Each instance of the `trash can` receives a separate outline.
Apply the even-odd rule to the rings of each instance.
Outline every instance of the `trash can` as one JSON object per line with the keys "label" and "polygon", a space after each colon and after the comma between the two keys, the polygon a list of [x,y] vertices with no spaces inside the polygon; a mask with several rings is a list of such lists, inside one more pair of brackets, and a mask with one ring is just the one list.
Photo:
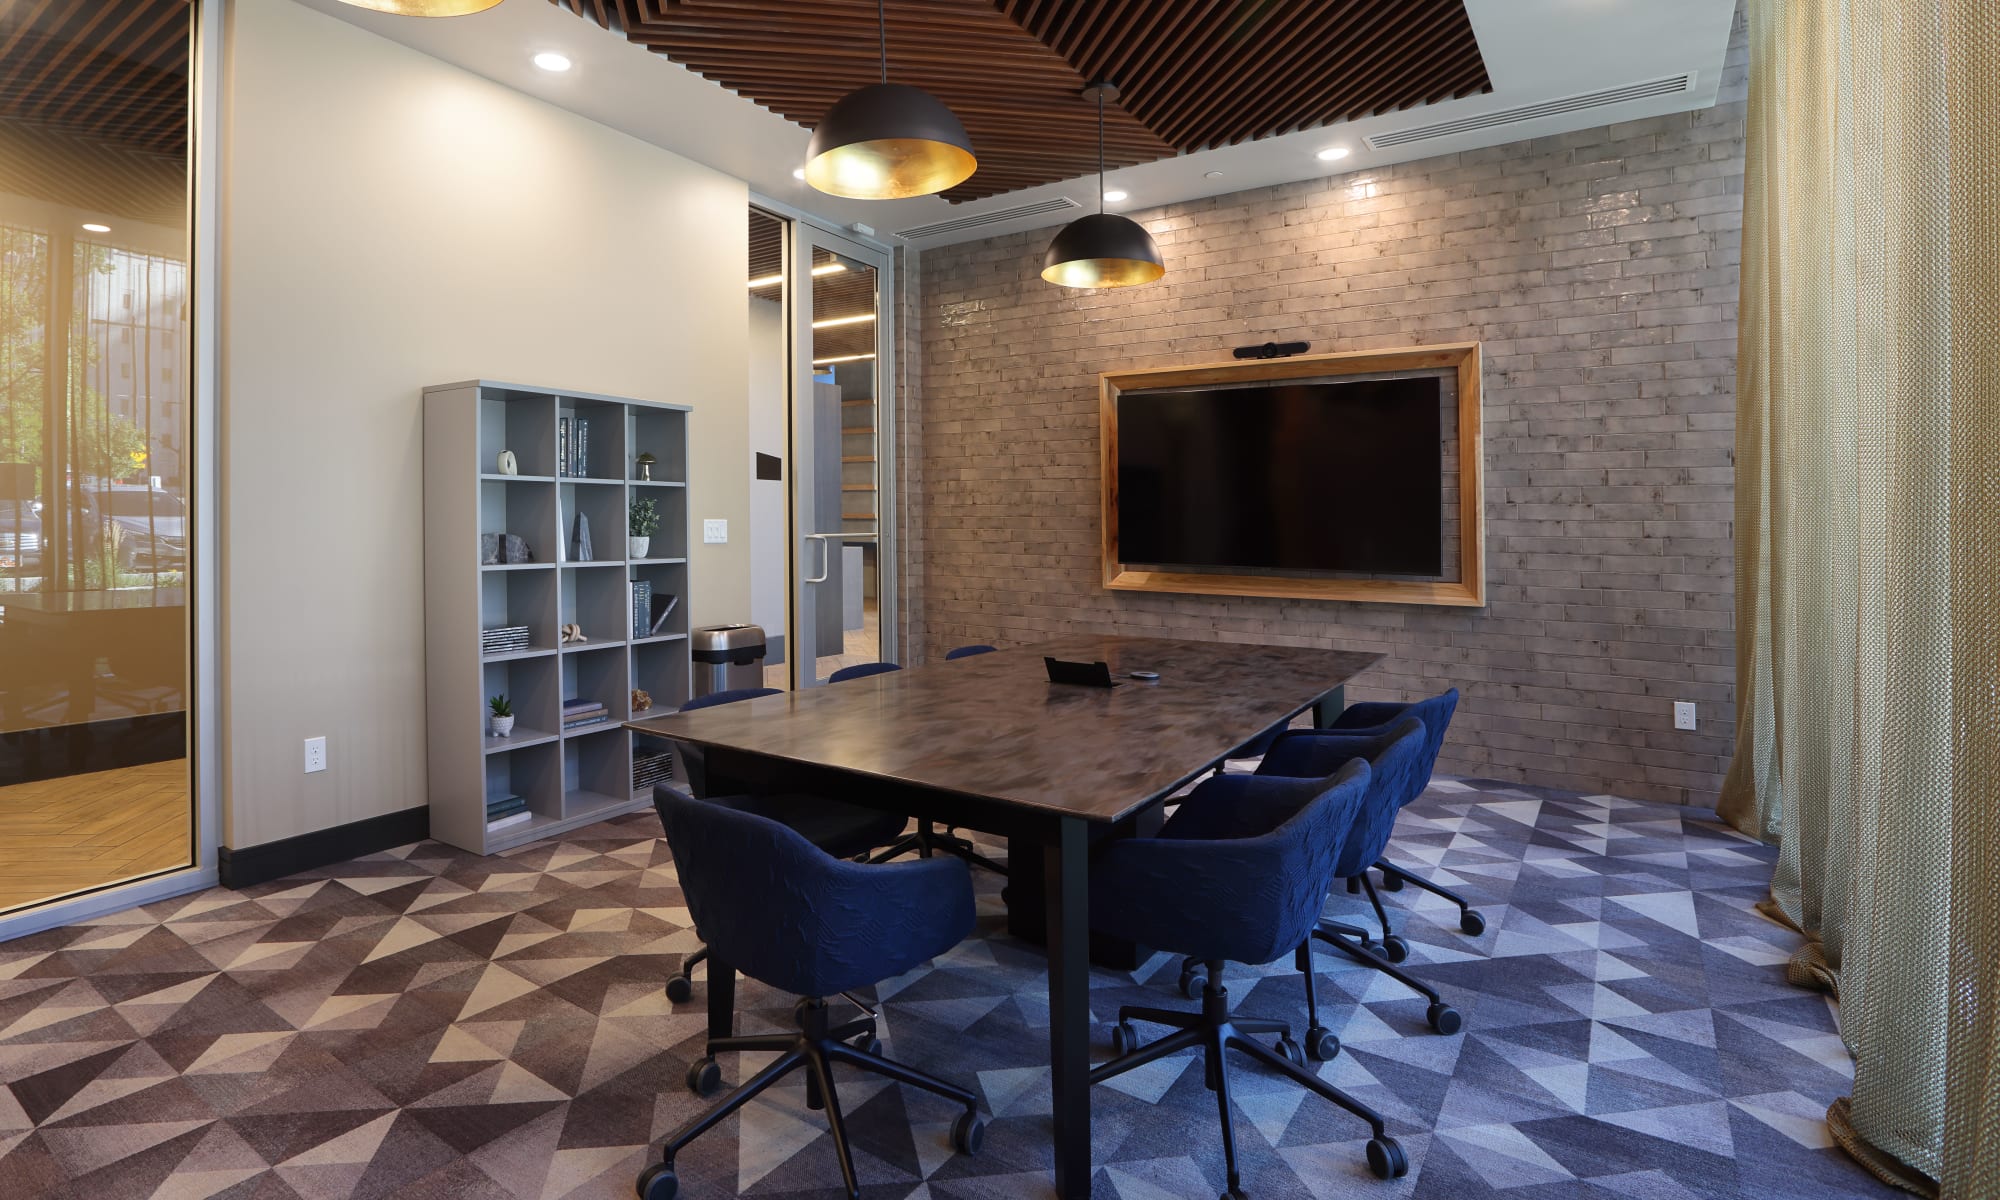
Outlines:
{"label": "trash can", "polygon": [[756,624],[740,623],[697,628],[691,632],[691,655],[694,673],[694,695],[698,697],[725,690],[760,687],[764,685],[763,664],[767,651],[766,632]]}

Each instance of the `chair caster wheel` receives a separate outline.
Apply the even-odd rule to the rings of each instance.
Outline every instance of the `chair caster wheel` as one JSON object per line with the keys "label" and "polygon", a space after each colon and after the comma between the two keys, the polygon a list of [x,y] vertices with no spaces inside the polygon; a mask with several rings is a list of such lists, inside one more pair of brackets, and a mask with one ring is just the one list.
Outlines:
{"label": "chair caster wheel", "polygon": [[1178,986],[1183,995],[1190,999],[1201,999],[1204,983],[1203,976],[1194,972],[1184,970],[1179,977]]}
{"label": "chair caster wheel", "polygon": [[1371,1172],[1381,1179],[1386,1180],[1403,1177],[1408,1171],[1407,1158],[1395,1138],[1385,1135],[1370,1140],[1366,1146],[1366,1155]]}
{"label": "chair caster wheel", "polygon": [[1461,1015],[1453,1008],[1440,1002],[1431,1004],[1427,1009],[1426,1018],[1431,1027],[1439,1034],[1448,1035],[1456,1034],[1460,1030],[1462,1023]]}
{"label": "chair caster wheel", "polygon": [[1115,1056],[1122,1057],[1137,1050],[1140,1045],[1140,1040],[1133,1026],[1129,1022],[1121,1021],[1112,1029],[1111,1044]]}
{"label": "chair caster wheel", "polygon": [[670,978],[665,987],[665,992],[668,999],[677,1004],[687,1002],[691,997],[691,980],[684,975]]}
{"label": "chair caster wheel", "polygon": [[1341,1044],[1337,1036],[1324,1028],[1314,1027],[1306,1032],[1305,1048],[1309,1057],[1318,1062],[1328,1062],[1340,1054]]}
{"label": "chair caster wheel", "polygon": [[1306,1054],[1300,1043],[1289,1036],[1282,1036],[1278,1042],[1276,1048],[1283,1057],[1294,1065],[1302,1068],[1306,1067]]}
{"label": "chair caster wheel", "polygon": [[1481,913],[1468,909],[1461,913],[1460,925],[1461,931],[1466,935],[1476,937],[1484,933],[1486,928],[1486,923]]}
{"label": "chair caster wheel", "polygon": [[1402,891],[1405,885],[1402,877],[1393,873],[1384,871],[1382,875],[1381,887],[1383,891],[1396,892]]}
{"label": "chair caster wheel", "polygon": [[1409,952],[1408,943],[1398,935],[1391,935],[1383,939],[1381,946],[1383,955],[1390,963],[1401,963],[1407,959]]}
{"label": "chair caster wheel", "polygon": [[961,1114],[954,1123],[951,1136],[955,1150],[967,1155],[976,1155],[982,1144],[985,1130],[984,1123],[975,1111],[968,1111]]}
{"label": "chair caster wheel", "polygon": [[673,1200],[678,1191],[677,1177],[672,1167],[664,1163],[655,1163],[642,1170],[635,1185],[635,1191],[640,1200]]}
{"label": "chair caster wheel", "polygon": [[690,1091],[699,1096],[711,1096],[720,1088],[721,1082],[719,1067],[713,1057],[704,1057],[691,1064],[686,1077],[686,1082]]}
{"label": "chair caster wheel", "polygon": [[872,1034],[861,1034],[852,1039],[849,1044],[855,1049],[867,1054],[879,1057],[883,1051],[883,1045],[880,1039]]}

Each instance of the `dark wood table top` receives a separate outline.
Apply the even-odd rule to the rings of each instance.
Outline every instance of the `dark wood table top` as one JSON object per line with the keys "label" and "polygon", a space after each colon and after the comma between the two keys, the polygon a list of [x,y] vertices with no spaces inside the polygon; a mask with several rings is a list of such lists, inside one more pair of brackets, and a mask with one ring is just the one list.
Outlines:
{"label": "dark wood table top", "polygon": [[[1118,821],[1173,791],[1241,744],[1300,713],[1380,660],[1380,654],[1272,645],[1081,635],[832,685],[629,723],[635,730],[686,742],[846,770],[908,784],[1101,822]],[[1109,690],[1048,683],[1043,655],[1071,660],[1106,661],[1122,686]],[[1158,671],[1156,684],[1124,678],[1132,670]]]}

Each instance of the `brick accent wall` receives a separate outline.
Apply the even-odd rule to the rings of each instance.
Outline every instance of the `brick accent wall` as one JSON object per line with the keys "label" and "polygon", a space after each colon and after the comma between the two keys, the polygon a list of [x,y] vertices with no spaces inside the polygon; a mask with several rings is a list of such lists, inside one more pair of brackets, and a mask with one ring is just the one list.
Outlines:
{"label": "brick accent wall", "polygon": [[[1170,272],[1159,285],[1094,294],[1051,287],[1037,277],[1049,230],[925,251],[919,264],[916,394],[903,400],[913,447],[901,475],[911,659],[967,642],[1022,643],[1079,630],[1226,640],[1260,640],[1381,651],[1387,659],[1349,689],[1349,698],[1411,699],[1457,685],[1465,695],[1441,765],[1446,771],[1709,806],[1726,766],[1733,726],[1733,396],[1744,148],[1744,49],[1739,20],[1718,107],[1133,213],[1159,238]],[[1098,372],[1225,360],[1234,345],[1298,337],[1321,352],[1479,339],[1484,344],[1489,606],[1481,610],[1106,592],[1099,573]],[[1673,700],[1699,703],[1697,732],[1672,729]]]}

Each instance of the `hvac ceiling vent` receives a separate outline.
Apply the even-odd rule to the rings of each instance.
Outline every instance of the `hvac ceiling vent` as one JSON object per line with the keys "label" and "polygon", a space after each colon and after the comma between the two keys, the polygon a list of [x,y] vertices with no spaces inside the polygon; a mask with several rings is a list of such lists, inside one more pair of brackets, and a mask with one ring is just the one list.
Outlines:
{"label": "hvac ceiling vent", "polygon": [[1636,100],[1686,93],[1693,90],[1697,78],[1694,71],[1657,79],[1624,85],[1615,88],[1375,135],[1366,136],[1365,140],[1373,149],[1385,149]]}
{"label": "hvac ceiling vent", "polygon": [[1066,196],[1060,196],[1052,199],[914,227],[898,231],[896,236],[906,241],[914,241],[959,232],[1023,218],[1044,216],[1082,207],[1078,202]]}

